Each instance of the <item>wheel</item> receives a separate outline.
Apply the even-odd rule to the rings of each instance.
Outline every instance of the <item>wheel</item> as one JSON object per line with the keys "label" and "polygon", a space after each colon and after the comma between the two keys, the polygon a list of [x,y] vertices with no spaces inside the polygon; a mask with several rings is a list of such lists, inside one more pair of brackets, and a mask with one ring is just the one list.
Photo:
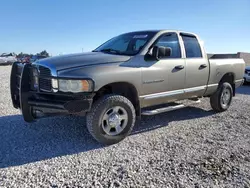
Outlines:
{"label": "wheel", "polygon": [[217,90],[210,98],[210,103],[212,108],[217,112],[222,112],[228,109],[231,103],[233,94],[233,90],[231,84],[225,82],[221,84],[220,84]]}
{"label": "wheel", "polygon": [[92,109],[87,115],[87,126],[88,130],[93,137],[99,142],[103,144],[109,145],[117,143],[124,139],[127,135],[131,133],[132,130],[135,123],[136,116],[134,107],[132,103],[126,98],[122,96],[118,95],[106,95],[94,103]]}
{"label": "wheel", "polygon": [[250,82],[247,82],[245,77],[244,80],[243,85],[249,85],[250,83]]}

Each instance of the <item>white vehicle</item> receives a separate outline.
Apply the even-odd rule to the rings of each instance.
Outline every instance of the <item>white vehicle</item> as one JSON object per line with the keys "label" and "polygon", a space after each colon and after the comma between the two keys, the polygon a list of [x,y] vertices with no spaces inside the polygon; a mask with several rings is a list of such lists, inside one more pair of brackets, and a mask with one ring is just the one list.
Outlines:
{"label": "white vehicle", "polygon": [[0,56],[0,64],[11,64],[17,61],[16,55],[12,53],[8,54],[4,53]]}
{"label": "white vehicle", "polygon": [[250,66],[246,66],[245,69],[244,79],[244,83],[250,83]]}
{"label": "white vehicle", "polygon": [[0,58],[0,66],[2,64],[6,64],[6,59],[1,57]]}

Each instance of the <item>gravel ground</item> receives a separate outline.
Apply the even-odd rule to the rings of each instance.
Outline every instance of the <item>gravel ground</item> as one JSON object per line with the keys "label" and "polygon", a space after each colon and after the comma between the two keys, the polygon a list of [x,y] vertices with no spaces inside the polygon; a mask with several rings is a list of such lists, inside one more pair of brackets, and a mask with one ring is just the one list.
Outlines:
{"label": "gravel ground", "polygon": [[211,110],[208,99],[202,99],[201,104],[176,111],[149,117],[143,117],[141,122],[137,124],[132,134],[122,142],[112,146],[105,147],[99,144],[88,134],[83,118],[60,117],[44,119],[32,124],[26,124],[20,116],[20,112],[12,107],[9,91],[9,84],[10,66],[1,66],[0,71],[0,178],[0,187],[124,187],[233,187],[250,187],[250,86],[243,86],[239,88],[230,108],[227,112],[216,114]]}

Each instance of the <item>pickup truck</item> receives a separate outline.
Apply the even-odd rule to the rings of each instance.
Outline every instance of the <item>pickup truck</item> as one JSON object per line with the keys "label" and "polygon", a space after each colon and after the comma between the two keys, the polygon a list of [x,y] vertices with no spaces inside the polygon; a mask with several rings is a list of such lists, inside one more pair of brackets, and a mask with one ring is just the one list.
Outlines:
{"label": "pickup truck", "polygon": [[14,63],[12,67],[10,85],[13,107],[21,109],[23,117],[26,122],[32,122],[40,118],[58,115],[72,115],[86,116],[86,124],[90,133],[98,142],[109,145],[119,142],[131,133],[136,120],[140,120],[141,115],[152,115],[182,108],[188,104],[199,102],[199,98],[209,97],[212,109],[217,112],[222,112],[228,109],[235,94],[235,89],[243,84],[243,77],[245,69],[245,62],[241,59],[208,59],[201,40],[196,34],[173,30],[152,30],[125,33],[112,38],[91,52],[58,56],[42,59],[29,64]]}

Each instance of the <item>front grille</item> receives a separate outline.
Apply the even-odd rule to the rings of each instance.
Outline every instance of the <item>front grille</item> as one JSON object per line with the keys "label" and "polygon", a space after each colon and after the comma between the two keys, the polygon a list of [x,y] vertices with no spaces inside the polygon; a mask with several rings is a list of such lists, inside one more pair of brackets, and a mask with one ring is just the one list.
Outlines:
{"label": "front grille", "polygon": [[52,86],[51,79],[41,78],[40,77],[39,82],[40,90],[45,91],[51,91],[52,90]]}
{"label": "front grille", "polygon": [[49,93],[52,89],[51,73],[50,69],[42,66],[39,66],[39,87],[41,91],[49,91]]}
{"label": "front grille", "polygon": [[39,66],[40,77],[50,77],[51,76],[51,72],[49,68],[41,66]]}

